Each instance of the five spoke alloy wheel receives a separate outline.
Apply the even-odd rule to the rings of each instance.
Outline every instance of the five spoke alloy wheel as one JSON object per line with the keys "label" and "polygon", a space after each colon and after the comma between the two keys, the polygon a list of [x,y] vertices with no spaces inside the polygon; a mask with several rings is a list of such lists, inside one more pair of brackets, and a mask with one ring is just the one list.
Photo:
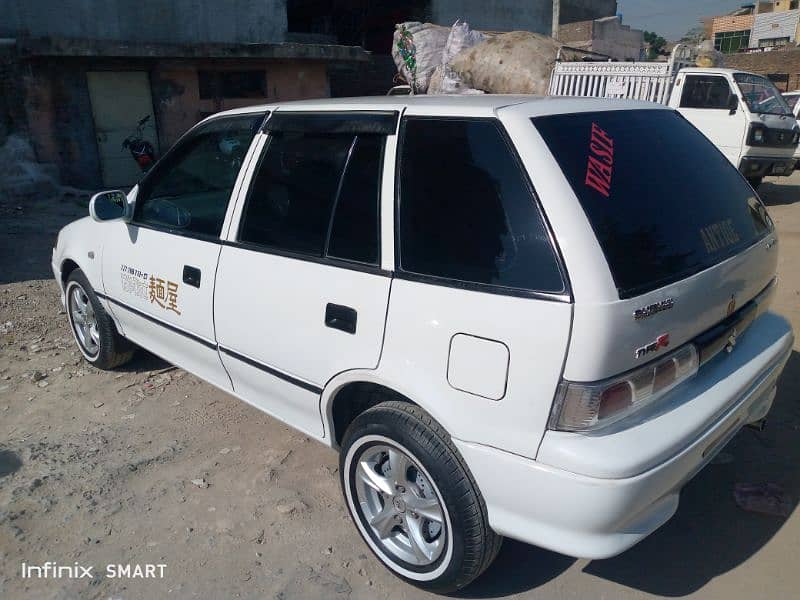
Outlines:
{"label": "five spoke alloy wheel", "polygon": [[100,349],[100,336],[97,318],[94,307],[87,293],[80,283],[72,281],[68,289],[67,302],[70,321],[77,341],[82,351],[90,360],[98,356]]}
{"label": "five spoke alloy wheel", "polygon": [[400,561],[418,567],[428,567],[439,559],[447,544],[447,530],[444,512],[438,491],[417,460],[413,459],[408,450],[399,448],[396,443],[387,440],[364,448],[356,459],[354,487],[360,513],[370,529],[371,537],[379,543],[384,551]]}
{"label": "five spoke alloy wheel", "polygon": [[64,290],[64,303],[70,325],[79,350],[86,360],[99,369],[112,369],[125,363],[132,358],[135,348],[129,341],[121,336],[111,318],[104,309],[91,285],[80,269],[74,269],[66,278]]}
{"label": "five spoke alloy wheel", "polygon": [[401,400],[385,399],[379,397],[379,402],[362,412],[348,425],[341,442],[340,479],[347,507],[360,534],[375,556],[396,575],[417,586],[438,593],[450,593],[467,586],[489,566],[499,551],[503,539],[489,527],[485,503],[473,477],[444,428],[421,407]]}

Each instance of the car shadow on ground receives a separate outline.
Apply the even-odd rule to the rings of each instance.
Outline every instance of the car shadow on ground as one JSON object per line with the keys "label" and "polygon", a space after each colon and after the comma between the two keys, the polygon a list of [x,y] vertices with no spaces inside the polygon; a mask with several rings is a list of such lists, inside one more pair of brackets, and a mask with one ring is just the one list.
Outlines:
{"label": "car shadow on ground", "polygon": [[784,182],[779,184],[766,180],[759,186],[758,193],[762,200],[766,206],[775,206],[790,205],[800,201],[800,185],[789,185]]}
{"label": "car shadow on ground", "polygon": [[141,373],[173,368],[178,369],[174,365],[142,348],[137,348],[134,357],[129,362],[115,368],[114,372],[137,373]]}
{"label": "car shadow on ground", "polygon": [[[683,490],[677,514],[656,532],[631,549],[615,558],[589,562],[582,572],[646,593],[670,597],[681,597],[698,591],[714,578],[734,569],[757,553],[782,527],[787,518],[744,511],[734,502],[733,491],[735,483],[777,483],[791,495],[795,510],[800,492],[800,478],[796,467],[800,462],[800,446],[796,442],[800,424],[800,405],[796,402],[800,389],[800,352],[794,351],[778,384],[778,392],[763,433],[745,428],[724,448],[721,455],[698,474]],[[575,563],[574,559],[506,539],[498,560],[480,579],[457,595],[464,598],[495,598],[535,589],[558,576]]]}

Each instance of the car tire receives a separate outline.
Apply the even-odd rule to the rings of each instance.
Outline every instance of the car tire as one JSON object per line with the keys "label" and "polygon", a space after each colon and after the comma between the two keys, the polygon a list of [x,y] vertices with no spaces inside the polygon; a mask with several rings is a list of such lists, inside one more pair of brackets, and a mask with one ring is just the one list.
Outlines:
{"label": "car tire", "polygon": [[503,538],[489,527],[485,503],[473,477],[445,430],[428,413],[408,402],[386,401],[366,410],[356,418],[346,431],[340,455],[340,479],[346,504],[360,534],[377,558],[394,573],[407,582],[432,592],[449,593],[465,587],[487,569],[499,552]]}
{"label": "car tire", "polygon": [[81,270],[76,268],[69,276],[65,285],[65,306],[71,330],[81,353],[88,362],[99,369],[108,370],[118,367],[131,360],[135,352],[135,346],[119,334],[114,323],[100,303],[96,294]]}
{"label": "car tire", "polygon": [[757,190],[758,188],[761,184],[763,180],[763,177],[756,177],[752,178],[747,178],[748,183],[749,183],[754,190]]}

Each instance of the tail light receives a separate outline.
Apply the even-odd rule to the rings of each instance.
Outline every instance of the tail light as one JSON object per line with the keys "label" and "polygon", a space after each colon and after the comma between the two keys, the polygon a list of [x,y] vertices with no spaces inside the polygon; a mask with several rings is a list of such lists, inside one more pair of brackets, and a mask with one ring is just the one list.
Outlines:
{"label": "tail light", "polygon": [[558,387],[549,425],[551,429],[566,431],[591,431],[603,428],[661,399],[676,386],[695,375],[699,365],[698,351],[693,344],[687,344],[674,352],[625,374],[599,382],[581,383],[562,381]]}

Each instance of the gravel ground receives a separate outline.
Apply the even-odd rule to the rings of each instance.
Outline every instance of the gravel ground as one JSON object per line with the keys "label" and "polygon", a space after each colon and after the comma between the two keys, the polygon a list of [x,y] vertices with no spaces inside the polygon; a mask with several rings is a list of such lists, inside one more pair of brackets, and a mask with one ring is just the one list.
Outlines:
{"label": "gravel ground", "polygon": [[[307,598],[410,598],[429,597],[393,577],[368,552],[350,522],[338,488],[337,455],[267,416],[145,352],[117,372],[101,372],[84,363],[75,349],[49,268],[50,249],[58,227],[86,213],[78,198],[20,206],[0,201],[0,598]],[[796,598],[800,578],[795,561],[800,552],[800,518],[795,511],[787,518],[745,512],[735,505],[732,492],[737,482],[772,482],[782,486],[796,500],[800,494],[800,406],[800,344],[796,346],[783,377],[767,430],[741,432],[718,459],[686,486],[677,516],[653,535],[620,557],[603,561],[577,560],[507,540],[495,566],[459,596],[475,598],[630,598],[692,596],[706,598]],[[781,234],[780,287],[774,308],[789,318],[800,332],[800,173],[781,183],[766,182],[761,191]],[[22,562],[38,566],[46,561],[94,567],[93,578],[39,580],[21,577]],[[111,578],[106,571],[107,564],[163,564],[163,579]]]}

